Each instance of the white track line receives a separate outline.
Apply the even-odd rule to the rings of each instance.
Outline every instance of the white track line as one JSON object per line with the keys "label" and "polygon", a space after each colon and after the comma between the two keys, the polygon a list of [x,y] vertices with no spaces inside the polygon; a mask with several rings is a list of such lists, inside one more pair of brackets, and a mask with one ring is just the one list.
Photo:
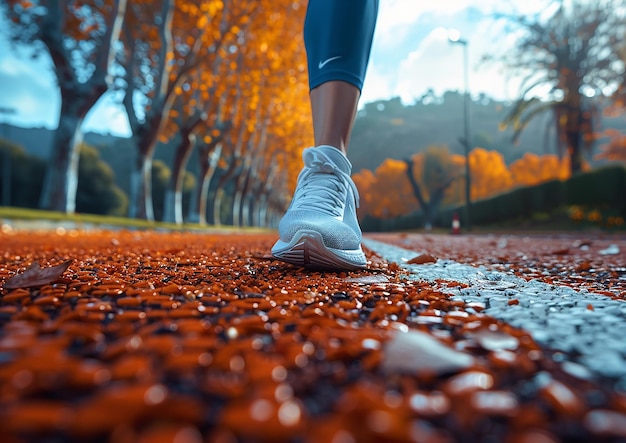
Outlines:
{"label": "white track line", "polygon": [[[482,303],[487,307],[481,312],[528,331],[536,341],[550,349],[581,354],[575,361],[594,372],[603,376],[620,379],[618,386],[626,391],[626,302],[612,299],[603,295],[591,293],[585,289],[577,290],[570,287],[550,285],[538,280],[527,281],[510,274],[490,270],[484,267],[475,267],[448,260],[439,260],[435,263],[412,265],[405,263],[424,251],[412,251],[367,238],[362,243],[389,261],[394,262],[411,272],[411,278],[429,281],[440,279],[465,283],[468,288],[454,287],[445,290],[456,300]],[[510,299],[518,299],[519,305],[508,305]],[[593,310],[587,308],[593,305]]]}

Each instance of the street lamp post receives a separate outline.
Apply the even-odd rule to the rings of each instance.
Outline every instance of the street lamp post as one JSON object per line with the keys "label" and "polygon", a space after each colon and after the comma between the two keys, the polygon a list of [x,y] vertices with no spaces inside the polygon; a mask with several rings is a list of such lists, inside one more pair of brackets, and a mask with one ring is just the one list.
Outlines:
{"label": "street lamp post", "polygon": [[469,89],[468,47],[468,41],[464,39],[460,38],[460,33],[457,31],[450,31],[448,37],[450,43],[462,45],[463,49],[464,92],[464,137],[462,143],[464,147],[465,163],[465,216],[467,229],[471,230],[471,180],[469,156],[470,148],[470,115],[469,106],[470,102]]}

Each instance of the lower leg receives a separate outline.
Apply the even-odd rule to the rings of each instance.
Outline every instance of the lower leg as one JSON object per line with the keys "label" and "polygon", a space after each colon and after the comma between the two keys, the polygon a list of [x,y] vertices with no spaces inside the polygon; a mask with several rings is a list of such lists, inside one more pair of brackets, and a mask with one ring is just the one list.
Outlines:
{"label": "lower leg", "polygon": [[311,91],[310,97],[314,130],[315,145],[329,145],[337,148],[347,155],[350,135],[355,119],[360,92],[359,88],[349,83],[342,81],[329,81],[318,86]]}
{"label": "lower leg", "polygon": [[346,153],[369,58],[378,8],[378,0],[352,0],[348,1],[326,0],[309,0],[304,30],[304,39],[308,61],[310,96],[314,129],[315,144],[333,146]]}

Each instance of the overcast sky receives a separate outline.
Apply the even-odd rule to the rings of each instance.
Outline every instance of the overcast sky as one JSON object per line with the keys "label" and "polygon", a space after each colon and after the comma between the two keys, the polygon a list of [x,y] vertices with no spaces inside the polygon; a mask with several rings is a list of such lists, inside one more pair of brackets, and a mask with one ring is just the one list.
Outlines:
{"label": "overcast sky", "polygon": [[[482,55],[507,50],[515,36],[504,33],[502,24],[493,18],[493,12],[500,11],[536,12],[545,5],[546,0],[439,0],[433,1],[411,0],[380,0],[380,10],[369,67],[363,90],[362,103],[399,96],[408,105],[432,88],[438,95],[448,90],[463,90],[463,47],[449,43],[448,33],[451,28],[459,31],[462,38],[468,42],[470,92],[474,95],[484,93],[496,99],[514,99],[518,90],[519,79],[511,78],[501,65],[479,63]],[[0,121],[23,126],[37,126],[56,127],[59,113],[59,99],[48,57],[32,60],[9,49],[5,36],[0,33],[0,108],[14,108],[18,112],[14,115],[0,115]],[[86,118],[85,130],[123,135],[127,133],[127,122],[123,111],[106,95]],[[6,24],[3,16],[0,20],[0,29],[5,28]]]}

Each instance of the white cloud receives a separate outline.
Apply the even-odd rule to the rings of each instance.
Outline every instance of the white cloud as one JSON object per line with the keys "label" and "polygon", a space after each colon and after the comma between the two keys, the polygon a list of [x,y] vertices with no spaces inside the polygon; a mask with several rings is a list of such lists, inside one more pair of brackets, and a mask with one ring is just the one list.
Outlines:
{"label": "white cloud", "polygon": [[422,96],[427,90],[432,88],[436,94],[440,94],[447,90],[455,90],[464,91],[463,76],[462,55],[461,48],[453,48],[448,41],[447,32],[444,28],[437,28],[430,33],[419,45],[417,49],[408,53],[406,57],[400,63],[398,68],[399,72],[398,81],[394,93],[402,98],[405,103],[413,102],[415,98]]}
{"label": "white cloud", "polygon": [[383,46],[392,46],[403,40],[408,30],[416,26],[419,19],[425,14],[430,14],[441,18],[445,17],[450,18],[471,8],[489,15],[495,11],[510,11],[515,10],[520,12],[529,11],[537,11],[540,6],[545,4],[546,0],[518,0],[507,2],[500,0],[482,0],[478,3],[474,0],[449,0],[427,1],[405,0],[382,0],[380,4],[376,32],[377,41]]}
{"label": "white cloud", "polygon": [[[470,90],[472,94],[484,93],[497,99],[511,99],[516,97],[520,81],[498,63],[484,63],[481,58],[486,54],[495,54],[505,50],[515,43],[515,36],[503,30],[503,24],[494,18],[493,12],[528,14],[544,10],[549,0],[480,0],[440,0],[432,2],[411,0],[385,0],[380,2],[380,6],[371,64],[364,86],[362,103],[400,95],[405,102],[411,102],[431,88],[439,93],[449,90],[463,90],[463,56],[462,47],[448,43],[447,28],[455,25],[464,27],[462,38],[468,41],[470,76]],[[413,37],[419,22],[426,37],[417,40]],[[468,16],[471,7],[473,17],[483,17],[477,21],[469,21]],[[423,16],[428,15],[430,28],[425,30]]]}
{"label": "white cloud", "polygon": [[[438,96],[447,91],[456,90],[461,92],[465,91],[464,72],[464,48],[459,44],[451,44],[448,39],[448,31],[443,28],[437,28],[430,33],[420,44],[416,50],[409,52],[399,65],[399,75],[394,94],[400,96],[405,103],[411,103],[431,88]],[[489,45],[490,33],[477,33],[464,37],[468,42],[468,59],[469,90],[472,95],[483,93],[498,99],[509,99],[514,97],[520,81],[507,79],[504,67],[499,63],[484,63],[481,59]]]}
{"label": "white cloud", "polygon": [[[477,6],[475,0],[450,0],[428,1],[404,0],[384,0],[380,2],[377,26],[381,34],[393,33],[404,26],[413,25],[424,13],[435,13],[439,15],[452,15],[462,11],[471,6]],[[481,0],[480,5],[481,9],[499,3],[498,0]]]}

